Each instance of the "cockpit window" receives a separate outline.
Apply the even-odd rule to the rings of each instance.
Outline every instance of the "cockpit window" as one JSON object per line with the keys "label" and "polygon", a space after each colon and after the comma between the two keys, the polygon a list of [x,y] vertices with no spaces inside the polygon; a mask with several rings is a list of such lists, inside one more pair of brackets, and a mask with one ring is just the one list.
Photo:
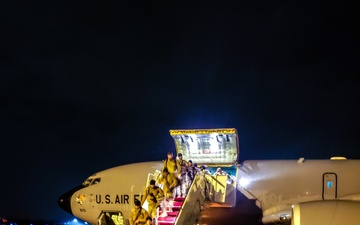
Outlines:
{"label": "cockpit window", "polygon": [[86,187],[92,185],[100,183],[101,179],[102,178],[89,178],[85,180],[82,185]]}
{"label": "cockpit window", "polygon": [[93,184],[91,185],[96,184],[100,183],[101,178],[95,178],[92,183]]}
{"label": "cockpit window", "polygon": [[85,185],[85,187],[90,185],[93,179],[94,178],[89,178],[85,180],[82,184],[84,187]]}

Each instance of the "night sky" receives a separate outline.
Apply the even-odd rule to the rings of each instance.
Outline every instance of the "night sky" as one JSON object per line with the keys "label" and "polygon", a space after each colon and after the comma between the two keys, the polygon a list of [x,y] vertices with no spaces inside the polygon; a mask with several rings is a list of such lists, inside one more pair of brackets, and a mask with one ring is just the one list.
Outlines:
{"label": "night sky", "polygon": [[250,3],[224,3],[220,1],[194,1],[190,3],[169,1],[14,1],[0,2],[0,141],[1,163],[0,216],[27,219],[67,219],[73,217],[58,207],[57,200],[60,195],[82,182],[92,173],[118,165],[140,161],[165,159],[167,150],[175,151],[173,140],[169,134],[169,129],[212,128],[236,128],[239,134],[240,152],[239,160],[254,159],[297,159],[301,157],[318,159],[341,155],[351,159],[360,158],[360,120],[359,61],[358,10],[351,4],[326,2],[310,2],[250,1]]}

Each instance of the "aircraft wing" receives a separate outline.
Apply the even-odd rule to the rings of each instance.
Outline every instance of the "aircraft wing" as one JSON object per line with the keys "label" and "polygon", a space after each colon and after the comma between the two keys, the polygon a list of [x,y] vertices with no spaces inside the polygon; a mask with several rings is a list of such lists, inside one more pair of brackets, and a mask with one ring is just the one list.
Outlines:
{"label": "aircraft wing", "polygon": [[360,214],[358,213],[360,208],[360,182],[349,179],[355,177],[360,168],[360,162],[357,160],[335,161],[327,160],[273,160],[265,161],[246,161],[238,167],[238,188],[248,199],[256,199],[257,206],[261,208],[263,213],[262,223],[267,224],[272,223],[291,222],[295,225],[315,225],[324,224],[338,225],[360,223]]}

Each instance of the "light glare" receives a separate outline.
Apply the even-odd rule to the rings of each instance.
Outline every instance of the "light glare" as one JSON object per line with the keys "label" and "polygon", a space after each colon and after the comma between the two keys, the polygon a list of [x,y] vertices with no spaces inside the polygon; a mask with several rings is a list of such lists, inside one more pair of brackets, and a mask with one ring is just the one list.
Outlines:
{"label": "light glare", "polygon": [[245,178],[241,178],[239,182],[240,186],[245,187],[250,183],[250,180],[249,180]]}

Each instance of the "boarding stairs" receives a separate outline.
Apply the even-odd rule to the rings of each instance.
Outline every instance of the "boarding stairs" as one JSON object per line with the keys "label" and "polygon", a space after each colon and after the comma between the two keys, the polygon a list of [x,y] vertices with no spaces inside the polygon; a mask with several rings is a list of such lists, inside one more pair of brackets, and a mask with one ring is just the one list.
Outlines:
{"label": "boarding stairs", "polygon": [[[155,224],[160,225],[173,225],[180,224],[182,225],[193,224],[199,216],[201,210],[201,206],[204,202],[205,197],[204,195],[205,179],[197,173],[185,197],[173,197],[172,207],[170,209],[168,202],[162,204],[158,209],[157,216]],[[152,179],[157,180],[158,176],[160,176],[160,171],[155,171],[155,174],[149,174],[147,184]],[[161,214],[165,211],[168,215],[164,216]],[[145,201],[145,205],[148,203]],[[166,207],[163,209],[160,207]]]}
{"label": "boarding stairs", "polygon": [[[182,153],[184,160],[191,159],[199,165],[209,165],[214,168],[221,167],[233,167],[236,163],[238,152],[238,141],[236,128],[226,128],[224,129],[210,129],[170,130],[170,134],[174,139],[177,154]],[[231,207],[235,206],[236,200],[236,171],[231,178],[232,182],[228,183],[228,176],[211,176],[211,173],[207,175],[204,173],[197,173],[191,185],[185,198],[175,198],[172,210],[166,217],[157,217],[157,225],[192,225],[196,224],[202,211],[205,201],[217,203]]]}
{"label": "boarding stairs", "polygon": [[[185,200],[185,198],[183,197],[175,197],[173,200],[173,205],[170,209],[169,207],[171,207],[167,205],[165,209],[159,209],[159,215],[160,215],[157,219],[157,224],[160,225],[174,225],[177,218],[182,207],[183,203]],[[160,216],[164,213],[162,212],[166,212],[167,216],[163,217]]]}
{"label": "boarding stairs", "polygon": [[[174,197],[171,209],[168,203],[160,205],[165,207],[165,209],[158,207],[158,216],[155,224],[160,225],[192,225],[196,223],[201,213],[203,205],[206,201],[216,203],[220,203],[218,207],[228,206],[229,207],[234,207],[236,199],[236,182],[228,185],[227,176],[218,176],[204,175],[197,173],[185,197]],[[158,172],[148,179],[157,178],[160,172]],[[164,210],[168,215],[161,217],[161,216]]]}

